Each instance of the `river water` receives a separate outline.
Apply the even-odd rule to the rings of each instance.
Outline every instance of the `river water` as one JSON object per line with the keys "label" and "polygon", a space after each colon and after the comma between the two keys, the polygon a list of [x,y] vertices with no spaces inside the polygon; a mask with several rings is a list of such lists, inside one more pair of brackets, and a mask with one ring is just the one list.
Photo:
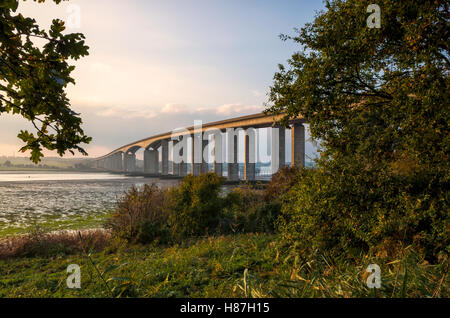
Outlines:
{"label": "river water", "polygon": [[132,177],[103,173],[62,173],[50,172],[46,173],[38,172],[0,172],[0,229],[8,227],[26,227],[32,224],[50,220],[56,222],[72,218],[86,218],[91,217],[97,213],[102,213],[113,208],[118,198],[134,185],[138,186],[154,183],[162,187],[167,187],[177,184],[177,180],[163,180],[155,178]]}

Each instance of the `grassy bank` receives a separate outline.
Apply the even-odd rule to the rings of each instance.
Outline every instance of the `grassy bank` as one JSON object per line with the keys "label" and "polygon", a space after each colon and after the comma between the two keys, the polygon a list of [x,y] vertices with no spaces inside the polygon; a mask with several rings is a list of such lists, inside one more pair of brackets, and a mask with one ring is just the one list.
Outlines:
{"label": "grassy bank", "polygon": [[[405,249],[403,257],[397,260],[386,261],[369,255],[364,255],[358,260],[335,259],[332,261],[323,256],[321,261],[308,261],[297,256],[287,254],[274,235],[264,234],[244,234],[194,239],[179,245],[168,247],[153,245],[124,245],[120,248],[107,247],[104,251],[91,254],[90,259],[83,253],[67,255],[57,250],[45,257],[17,258],[0,261],[0,297],[191,297],[396,297],[449,297],[448,280],[445,276],[445,264],[430,265],[410,249]],[[373,262],[381,266],[382,285],[380,290],[368,289],[365,284],[367,266]],[[81,290],[71,290],[66,287],[67,269],[68,264],[78,264],[81,268]],[[102,273],[108,287],[97,272]]]}
{"label": "grassy bank", "polygon": [[77,229],[81,230],[101,227],[107,218],[112,213],[109,211],[95,211],[86,216],[73,216],[70,218],[63,219],[58,216],[47,216],[40,218],[39,223],[24,225],[25,226],[12,225],[8,223],[0,221],[0,239],[5,237],[29,233],[37,230],[41,230],[46,232],[66,230]]}

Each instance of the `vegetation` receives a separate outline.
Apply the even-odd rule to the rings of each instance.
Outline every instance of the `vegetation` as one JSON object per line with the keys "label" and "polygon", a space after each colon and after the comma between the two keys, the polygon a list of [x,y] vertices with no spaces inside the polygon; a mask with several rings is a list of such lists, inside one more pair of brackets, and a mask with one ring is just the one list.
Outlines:
{"label": "vegetation", "polygon": [[[28,236],[14,253],[8,254],[9,248],[2,249],[5,260],[0,261],[0,295],[58,297],[64,296],[159,297],[449,297],[449,181],[448,80],[448,3],[440,1],[379,1],[382,11],[382,29],[369,29],[366,24],[366,2],[356,0],[327,1],[327,11],[318,14],[314,22],[307,25],[294,38],[305,50],[292,56],[289,70],[281,66],[271,90],[271,113],[287,112],[284,121],[302,114],[309,122],[313,137],[319,139],[323,148],[315,169],[283,168],[264,190],[244,184],[225,195],[221,191],[222,179],[214,174],[186,177],[178,186],[166,191],[153,186],[134,188],[119,201],[116,210],[107,223],[112,233],[102,251],[98,251],[81,236],[76,249],[53,248],[51,236],[47,236],[44,252],[36,247],[35,235]],[[64,286],[67,265],[75,263],[83,267],[83,288],[77,291],[69,290]],[[381,289],[367,289],[368,264],[378,264],[382,271]]]}
{"label": "vegetation", "polygon": [[[275,223],[280,207],[280,202],[269,199],[275,188],[283,187],[280,180],[285,180],[281,177],[277,178],[271,183],[271,187],[266,193],[247,184],[232,190],[225,196],[221,193],[221,187],[225,180],[212,172],[198,176],[189,175],[182,180],[179,185],[168,190],[161,189],[154,185],[145,185],[141,190],[134,187],[122,198],[118,202],[116,211],[106,223],[107,227],[112,229],[114,236],[131,242],[150,243],[157,241],[161,243],[175,243],[195,237],[233,233],[239,233],[274,232]],[[288,168],[280,171],[278,175],[284,175],[292,170]]]}
{"label": "vegetation", "polygon": [[330,251],[352,255],[373,249],[394,251],[403,245],[414,244],[424,250],[429,260],[436,260],[449,252],[449,140],[449,90],[448,3],[444,1],[380,1],[376,3],[382,8],[381,28],[367,28],[366,2],[357,0],[339,1],[327,1],[327,11],[318,14],[315,20],[299,30],[297,36],[283,39],[292,39],[303,47],[302,51],[294,54],[288,63],[289,67],[280,66],[270,96],[272,105],[267,111],[273,113],[286,112],[285,120],[301,115],[309,121],[312,136],[321,142],[322,151],[317,170],[302,173],[301,179],[290,191],[285,200],[280,228],[283,236],[293,247],[309,250]]}
{"label": "vegetation", "polygon": [[[70,104],[65,92],[68,84],[76,81],[70,76],[75,67],[68,64],[69,59],[76,59],[88,55],[88,48],[85,44],[83,33],[64,34],[65,26],[62,20],[54,19],[49,31],[41,29],[34,19],[16,13],[19,5],[19,0],[4,0],[0,5],[0,114],[6,112],[20,115],[31,122],[36,130],[36,134],[22,130],[18,136],[26,144],[20,151],[31,150],[31,160],[37,164],[43,156],[42,149],[56,150],[59,155],[63,156],[67,150],[73,154],[75,149],[83,154],[87,154],[79,144],[91,142],[91,138],[86,136],[81,127],[82,121],[78,114],[71,109]],[[62,0],[54,0],[58,5]],[[46,0],[38,0],[39,3]]]}
{"label": "vegetation", "polygon": [[[219,193],[220,178],[212,174],[195,177],[189,176],[177,187],[167,191],[148,185],[140,189],[134,188],[118,201],[116,210],[107,222],[112,232],[102,230],[84,232],[78,237],[76,231],[46,233],[36,228],[27,235],[0,240],[0,282],[0,296],[15,297],[374,297],[448,297],[448,259],[442,258],[433,263],[425,259],[425,254],[411,246],[401,246],[388,254],[361,251],[348,258],[347,252],[339,255],[309,248],[292,253],[292,245],[304,239],[313,246],[317,245],[313,238],[321,235],[307,232],[296,240],[287,237],[281,224],[281,236],[274,233],[276,216],[271,213],[274,206],[281,203],[285,218],[285,206],[289,206],[290,193],[281,196],[284,200],[266,201],[273,195],[296,180],[297,186],[310,174],[315,175],[315,171],[302,171],[286,168],[281,170],[264,191],[244,184],[225,195]],[[366,267],[374,262],[382,267],[382,288],[376,291],[368,289],[365,283],[367,276]],[[70,290],[65,285],[68,264],[79,264],[82,269],[82,290]],[[197,225],[181,235],[174,233],[173,227],[180,227],[179,219],[168,221],[170,215],[174,215],[183,212]],[[213,218],[205,218],[202,212],[220,200]],[[205,200],[199,205],[194,198]]]}
{"label": "vegetation", "polygon": [[[118,249],[108,248],[102,252],[91,252],[88,259],[87,254],[66,255],[62,249],[54,249],[46,257],[24,258],[0,260],[0,297],[270,297],[449,297],[448,284],[444,284],[446,268],[442,265],[430,265],[410,249],[404,249],[402,256],[390,262],[368,255],[361,256],[355,263],[342,258],[331,259],[325,256],[305,262],[298,258],[285,253],[276,236],[267,234],[240,234],[189,240],[180,245],[167,246],[147,245],[126,246]],[[367,275],[365,270],[370,263],[380,264],[382,272],[382,288],[376,291],[368,289],[364,282]],[[78,264],[81,268],[81,289],[75,290],[66,288],[67,270],[68,264]],[[103,283],[99,273],[103,276],[109,287]]]}

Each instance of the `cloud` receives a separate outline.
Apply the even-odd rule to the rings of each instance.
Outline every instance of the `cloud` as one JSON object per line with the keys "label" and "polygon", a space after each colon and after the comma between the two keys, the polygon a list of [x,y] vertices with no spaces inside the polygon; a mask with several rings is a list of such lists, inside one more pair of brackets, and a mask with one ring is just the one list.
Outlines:
{"label": "cloud", "polygon": [[161,109],[161,113],[172,114],[176,114],[181,113],[186,111],[186,106],[178,104],[167,104]]}
{"label": "cloud", "polygon": [[98,110],[95,114],[98,116],[103,117],[111,117],[127,119],[138,119],[136,118],[151,119],[157,117],[157,113],[150,109],[135,110],[119,108],[115,107],[116,108],[110,107],[112,108],[107,108],[103,110],[99,111]]}
{"label": "cloud", "polygon": [[263,94],[261,91],[254,89],[256,90],[252,90],[251,93],[254,97],[260,97],[264,96],[264,92]]}
{"label": "cloud", "polygon": [[219,115],[227,116],[236,115],[249,115],[255,113],[262,112],[264,109],[264,107],[260,105],[246,105],[239,103],[235,104],[228,104],[222,105],[216,108],[216,113]]}

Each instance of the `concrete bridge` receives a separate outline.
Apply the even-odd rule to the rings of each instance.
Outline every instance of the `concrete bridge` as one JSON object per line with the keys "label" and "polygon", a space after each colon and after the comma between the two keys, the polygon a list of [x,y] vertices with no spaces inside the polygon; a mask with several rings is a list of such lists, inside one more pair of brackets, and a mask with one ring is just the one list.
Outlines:
{"label": "concrete bridge", "polygon": [[[95,167],[101,170],[120,173],[137,173],[136,162],[136,153],[140,148],[144,149],[144,168],[140,173],[151,176],[168,176],[183,177],[188,174],[188,164],[193,175],[209,172],[210,168],[208,163],[212,161],[213,165],[211,170],[218,174],[223,175],[223,168],[225,163],[227,170],[227,178],[230,182],[239,180],[239,165],[238,161],[239,133],[244,132],[244,180],[250,181],[255,180],[256,162],[255,138],[256,128],[271,128],[271,172],[273,173],[286,164],[285,151],[286,144],[285,135],[285,129],[278,124],[283,115],[268,115],[261,113],[252,115],[240,117],[204,124],[195,123],[192,127],[180,129],[146,138],[123,146],[104,156],[95,159]],[[291,164],[299,166],[305,166],[305,136],[304,119],[299,117],[289,122],[292,138]],[[172,173],[169,175],[169,143],[172,143]],[[188,143],[190,144],[191,160],[187,159],[188,149]],[[212,158],[208,157],[211,152],[207,149],[212,146]],[[223,151],[223,145],[226,145],[226,151]]]}

